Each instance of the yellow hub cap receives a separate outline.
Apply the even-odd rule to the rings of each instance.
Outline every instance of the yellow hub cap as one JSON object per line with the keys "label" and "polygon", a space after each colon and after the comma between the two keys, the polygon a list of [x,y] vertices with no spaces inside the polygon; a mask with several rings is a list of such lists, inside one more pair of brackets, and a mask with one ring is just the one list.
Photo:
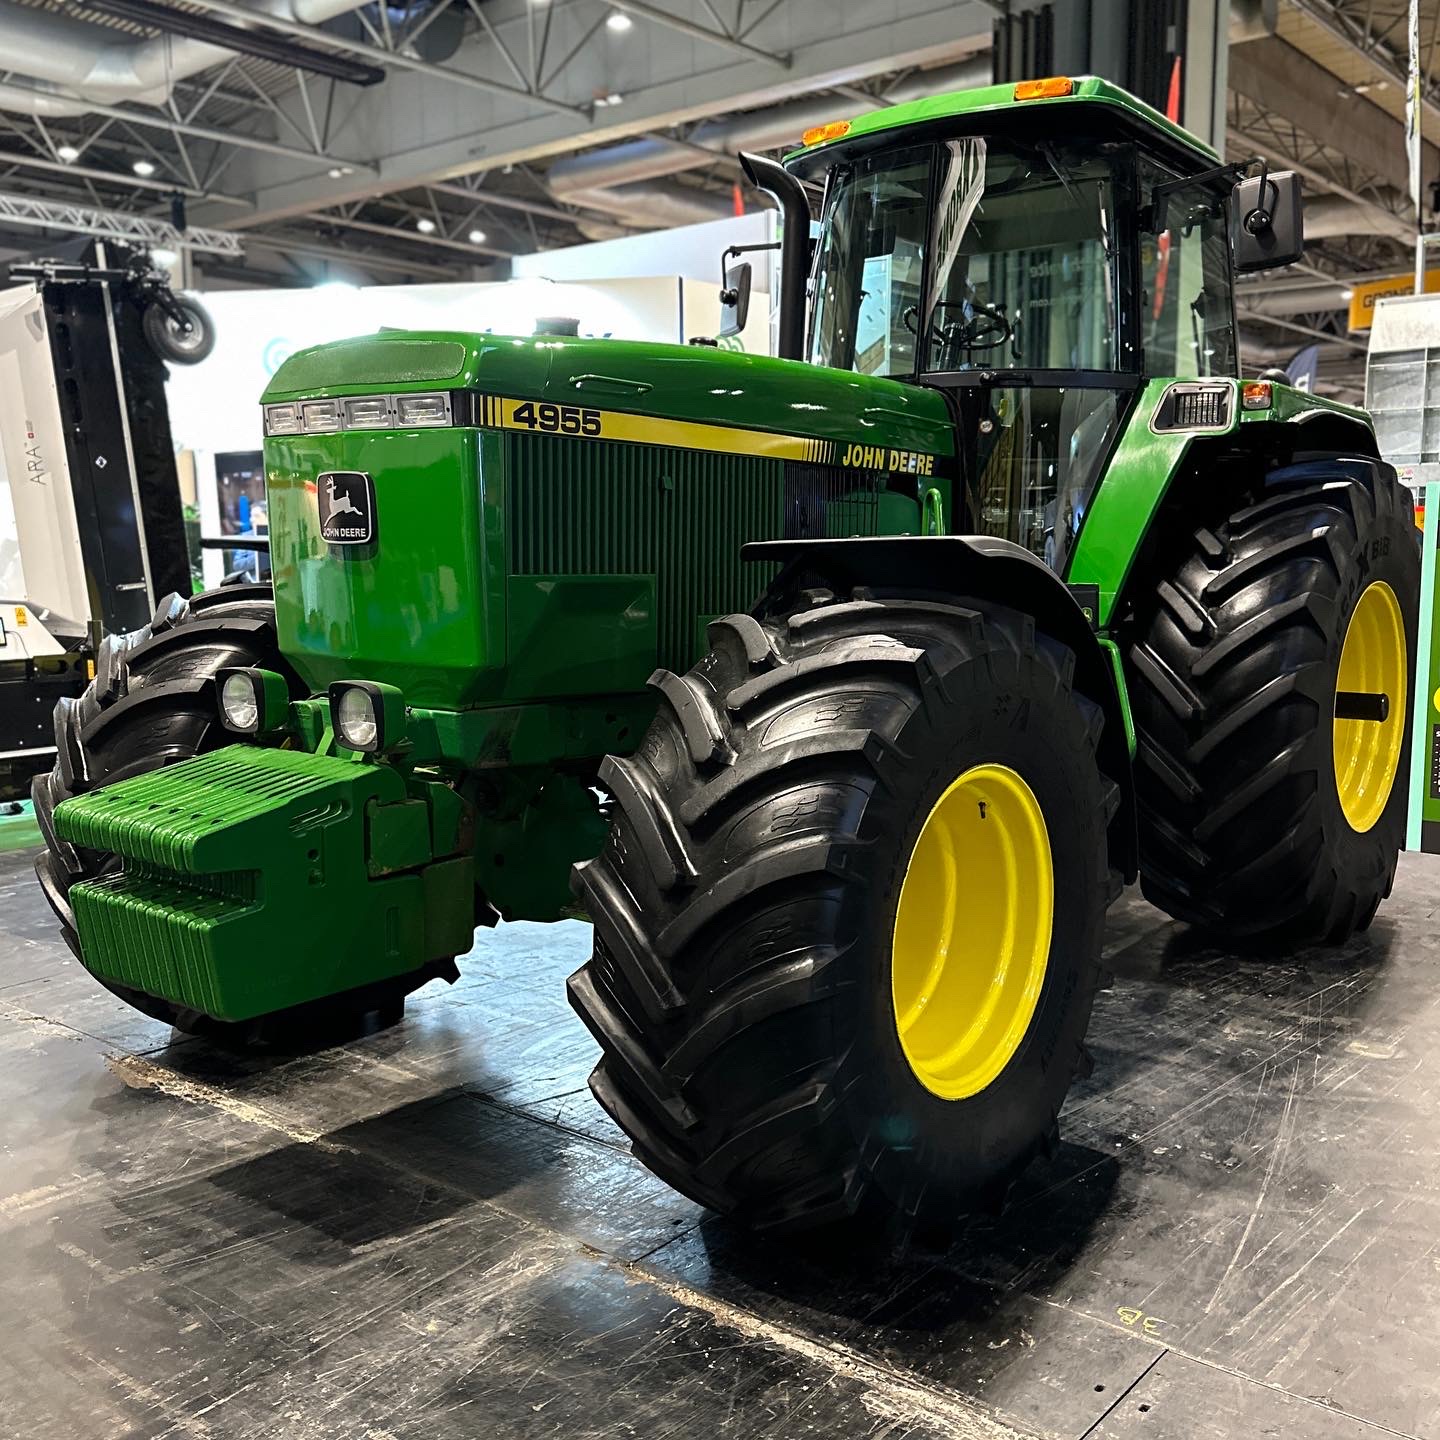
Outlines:
{"label": "yellow hub cap", "polygon": [[941,795],[922,827],[904,877],[894,928],[891,979],[896,1026],[904,1054],[918,1081],[942,1099],[959,1100],[979,1093],[999,1075],[1024,1040],[1044,982],[1052,931],[1054,896],[1053,862],[1043,811],[1025,779],[1008,767],[988,763],[967,770]]}
{"label": "yellow hub cap", "polygon": [[[1337,680],[1337,712],[1333,724],[1333,756],[1338,793],[1345,818],[1356,832],[1370,831],[1383,815],[1399,768],[1405,731],[1408,673],[1406,636],[1402,611],[1394,591],[1384,581],[1374,581],[1362,592],[1345,633]],[[1341,718],[1344,711],[1358,702],[1378,705],[1384,696],[1384,718]]]}

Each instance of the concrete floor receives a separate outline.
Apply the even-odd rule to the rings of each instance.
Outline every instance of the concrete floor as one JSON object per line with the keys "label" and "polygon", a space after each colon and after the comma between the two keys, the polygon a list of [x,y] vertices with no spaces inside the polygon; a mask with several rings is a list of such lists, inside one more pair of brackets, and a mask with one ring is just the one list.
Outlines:
{"label": "concrete floor", "polygon": [[398,1027],[310,1057],[236,1058],[171,1033],[115,1002],[69,960],[21,854],[0,857],[0,1434],[28,1437],[249,1437],[400,1440],[404,1437],[1005,1437],[1440,1437],[1440,861],[1410,856],[1374,928],[1339,954],[1308,953],[1292,963],[1243,962],[1207,949],[1136,899],[1116,908],[1109,946],[1118,977],[1094,1017],[1095,1074],[1071,1098],[1056,1159],[1029,1172],[1005,1217],[976,1223],[950,1253],[878,1260],[758,1243],[685,1202],[638,1166],[584,1088],[594,1046],[564,1002],[562,981],[587,950],[586,928],[519,925],[485,935],[457,987],[429,986]]}

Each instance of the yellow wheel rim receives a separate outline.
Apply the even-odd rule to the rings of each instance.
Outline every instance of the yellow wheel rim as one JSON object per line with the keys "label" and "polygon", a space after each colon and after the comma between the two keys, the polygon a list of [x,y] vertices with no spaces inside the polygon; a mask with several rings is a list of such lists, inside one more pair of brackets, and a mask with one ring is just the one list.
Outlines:
{"label": "yellow wheel rim", "polygon": [[[1402,611],[1394,591],[1383,581],[1374,581],[1362,593],[1347,627],[1337,678],[1337,713],[1333,723],[1333,758],[1338,792],[1345,819],[1356,832],[1370,831],[1383,815],[1400,766],[1405,728],[1408,674],[1406,633]],[[1340,718],[1346,702],[1338,697],[1385,697],[1385,719]]]}
{"label": "yellow wheel rim", "polygon": [[921,828],[904,877],[894,928],[891,975],[894,1012],[903,1053],[917,1079],[931,1092],[949,1101],[974,1096],[995,1080],[1018,1049],[1030,1025],[1045,977],[1052,932],[1054,895],[1053,861],[1043,811],[1026,781],[1009,767],[986,763],[963,772],[940,797]]}

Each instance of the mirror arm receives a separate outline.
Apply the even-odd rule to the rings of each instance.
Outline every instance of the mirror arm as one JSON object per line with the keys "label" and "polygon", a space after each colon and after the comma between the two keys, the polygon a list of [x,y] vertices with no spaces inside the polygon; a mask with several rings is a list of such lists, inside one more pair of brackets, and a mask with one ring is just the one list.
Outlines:
{"label": "mirror arm", "polygon": [[1256,161],[1253,159],[1241,162],[1232,162],[1174,180],[1155,183],[1151,190],[1149,231],[1158,235],[1164,231],[1169,194],[1196,184],[1202,185],[1214,180],[1225,179],[1232,183]]}
{"label": "mirror arm", "polygon": [[721,288],[720,299],[723,304],[734,304],[737,297],[733,287],[728,286],[727,266],[726,261],[752,252],[779,250],[783,248],[781,242],[768,242],[749,245],[731,245],[722,252],[721,263]]}
{"label": "mirror arm", "polygon": [[759,155],[741,152],[739,159],[746,177],[755,187],[773,198],[781,210],[784,222],[784,234],[781,247],[778,357],[802,360],[804,347],[805,292],[809,266],[810,208],[803,185],[780,164]]}

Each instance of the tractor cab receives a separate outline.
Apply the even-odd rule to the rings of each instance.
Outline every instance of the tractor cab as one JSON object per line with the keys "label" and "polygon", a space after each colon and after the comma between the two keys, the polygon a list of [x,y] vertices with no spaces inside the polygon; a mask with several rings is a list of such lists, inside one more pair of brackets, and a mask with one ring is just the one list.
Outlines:
{"label": "tractor cab", "polygon": [[[1096,483],[1147,377],[1202,379],[1238,374],[1230,228],[1237,169],[1134,97],[1100,80],[1059,78],[923,101],[806,132],[806,147],[786,159],[787,180],[825,185],[802,356],[813,364],[917,383],[944,391],[955,415],[962,482],[957,529],[1015,541],[1064,574]],[[1298,236],[1272,237],[1263,262],[1287,263]],[[1282,178],[1269,177],[1266,187],[1271,225]]]}

